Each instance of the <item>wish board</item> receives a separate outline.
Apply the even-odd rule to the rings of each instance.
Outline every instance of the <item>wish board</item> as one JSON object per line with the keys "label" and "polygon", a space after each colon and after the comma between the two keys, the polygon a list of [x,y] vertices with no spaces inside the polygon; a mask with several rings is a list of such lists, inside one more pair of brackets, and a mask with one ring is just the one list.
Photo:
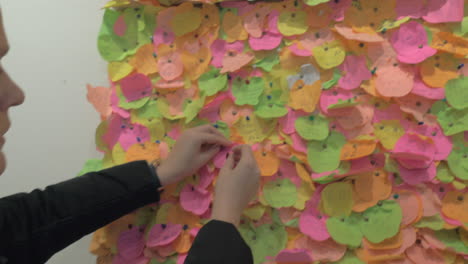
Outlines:
{"label": "wish board", "polygon": [[[210,123],[236,144],[251,144],[262,175],[259,193],[243,214],[239,231],[252,250],[256,263],[334,263],[345,264],[368,263],[402,264],[419,263],[466,263],[468,258],[468,80],[467,1],[459,0],[305,0],[291,1],[274,2],[173,3],[112,1],[106,6],[98,41],[99,53],[108,63],[109,88],[88,86],[88,98],[103,119],[96,131],[96,148],[104,154],[102,159],[88,161],[80,174],[138,160],[164,159],[179,136],[185,129]],[[159,203],[138,210],[95,232],[90,250],[98,257],[98,263],[179,264],[183,262],[198,230],[209,220],[216,177],[230,149],[223,149],[213,160],[192,177],[164,189]]]}

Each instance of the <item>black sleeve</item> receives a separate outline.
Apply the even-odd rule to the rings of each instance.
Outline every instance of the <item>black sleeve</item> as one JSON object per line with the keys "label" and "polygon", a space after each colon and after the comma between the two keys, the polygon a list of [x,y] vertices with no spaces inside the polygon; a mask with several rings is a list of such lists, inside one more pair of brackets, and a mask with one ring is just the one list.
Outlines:
{"label": "black sleeve", "polygon": [[155,173],[145,161],[138,161],[97,172],[90,173],[64,182],[49,186],[44,190],[35,190],[29,194],[25,193],[17,194],[0,199],[0,257],[0,263],[30,264],[39,263],[44,263],[53,255],[84,236],[109,223],[145,205],[159,201],[158,189],[161,185]]}
{"label": "black sleeve", "polygon": [[185,261],[184,264],[253,264],[253,258],[251,250],[242,237],[234,225],[222,221],[212,220],[202,228],[197,235]]}

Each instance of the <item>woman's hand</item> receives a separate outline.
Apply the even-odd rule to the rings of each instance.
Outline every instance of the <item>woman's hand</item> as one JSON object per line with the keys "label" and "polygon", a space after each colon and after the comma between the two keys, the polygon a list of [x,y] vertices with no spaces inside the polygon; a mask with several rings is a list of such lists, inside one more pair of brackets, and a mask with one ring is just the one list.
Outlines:
{"label": "woman's hand", "polygon": [[243,211],[258,191],[259,184],[260,172],[252,151],[250,146],[246,145],[241,145],[234,148],[232,153],[229,156],[224,166],[220,171],[219,177],[216,182],[214,204],[212,214],[212,219],[219,220],[231,223],[235,225],[239,225],[240,217]]}
{"label": "woman's hand", "polygon": [[198,169],[204,165],[218,153],[222,147],[230,146],[232,143],[227,139],[217,129],[210,125],[201,126],[184,131],[175,144],[167,159],[163,161],[157,169],[157,174],[162,186],[165,186],[176,182],[195,173]]}

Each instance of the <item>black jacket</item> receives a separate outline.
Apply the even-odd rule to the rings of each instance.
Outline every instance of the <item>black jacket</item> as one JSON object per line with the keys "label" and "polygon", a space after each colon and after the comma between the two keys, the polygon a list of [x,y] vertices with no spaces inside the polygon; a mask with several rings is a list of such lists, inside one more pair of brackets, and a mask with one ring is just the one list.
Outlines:
{"label": "black jacket", "polygon": [[[27,264],[44,263],[54,254],[88,234],[145,205],[159,201],[159,194],[157,190],[160,186],[159,180],[153,171],[144,161],[138,161],[97,172],[89,173],[83,176],[50,186],[43,190],[35,190],[30,193],[20,193],[0,199],[0,263],[19,264]],[[206,264],[213,263],[254,263],[251,251],[235,227],[231,224],[219,221],[210,221],[199,232],[185,262],[189,264],[202,263]]]}

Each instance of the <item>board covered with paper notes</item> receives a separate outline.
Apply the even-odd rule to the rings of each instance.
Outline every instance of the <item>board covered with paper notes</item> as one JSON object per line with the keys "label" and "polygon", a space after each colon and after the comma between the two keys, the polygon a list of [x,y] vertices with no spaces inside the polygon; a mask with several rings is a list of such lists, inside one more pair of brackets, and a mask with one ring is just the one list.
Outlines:
{"label": "board covered with paper notes", "polygon": [[[182,130],[210,123],[237,144],[251,144],[261,171],[261,189],[256,198],[244,212],[239,230],[253,252],[255,263],[325,263],[348,264],[368,263],[383,264],[440,263],[459,264],[468,262],[468,17],[468,0],[353,0],[239,1],[207,2],[121,1],[113,0],[105,7],[97,48],[108,63],[109,86],[105,87],[88,86],[88,98],[103,119],[96,132],[96,144],[104,158],[88,161],[80,174],[136,160],[164,159]],[[182,264],[198,229],[209,220],[216,177],[229,149],[225,149],[195,175],[182,182],[165,188],[160,203],[143,208],[97,231],[90,250],[98,256],[99,263]]]}

